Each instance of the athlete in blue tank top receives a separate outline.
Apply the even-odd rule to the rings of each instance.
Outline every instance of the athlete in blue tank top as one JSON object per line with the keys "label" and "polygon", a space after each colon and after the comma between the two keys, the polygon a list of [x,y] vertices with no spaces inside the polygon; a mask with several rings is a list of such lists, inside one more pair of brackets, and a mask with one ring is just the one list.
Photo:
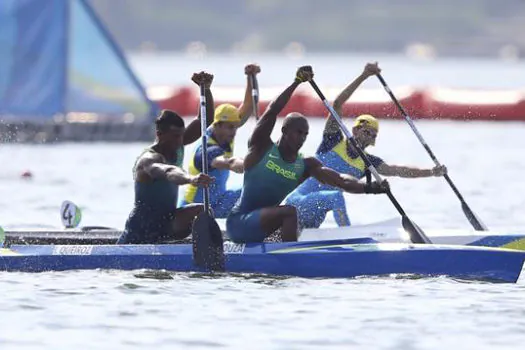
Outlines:
{"label": "athlete in blue tank top", "polygon": [[[348,216],[343,194],[341,190],[320,182],[315,179],[308,179],[286,198],[285,203],[297,207],[300,228],[318,228],[324,220],[328,211],[333,211],[334,219],[339,226],[350,226],[350,220]],[[326,165],[337,171],[351,175],[358,179],[365,177],[365,164],[351,144],[343,135],[335,119],[329,116],[326,122],[322,141],[316,153],[316,157]],[[384,162],[381,158],[367,154],[372,164],[381,175],[388,176],[408,177],[413,178],[418,177],[441,176],[446,173],[446,167],[442,166],[431,169],[420,169],[413,167],[390,165]],[[379,127],[377,119],[370,115],[365,114],[357,117],[354,122],[352,132],[355,139],[363,150],[375,143]],[[345,88],[335,100],[333,106],[338,114],[342,115],[343,105],[360,85],[364,81],[369,77],[378,74],[380,70],[377,63],[365,65],[363,73],[354,80],[350,85]]]}
{"label": "athlete in blue tank top", "polygon": [[[244,101],[238,108],[230,104],[222,104],[215,109],[214,122],[208,129],[208,145],[207,150],[209,169],[209,174],[215,178],[215,182],[210,187],[210,205],[216,218],[226,218],[240,195],[242,187],[227,189],[226,185],[231,171],[238,173],[244,173],[243,158],[233,156],[234,148],[234,139],[238,128],[244,125],[253,112],[252,85],[250,75],[257,75],[260,71],[260,67],[254,64],[250,64],[244,67],[247,80]],[[184,196],[181,200],[181,205],[203,202],[203,192],[196,186],[188,184]],[[198,143],[189,165],[189,173],[193,175],[202,172],[202,143]]]}
{"label": "athlete in blue tank top", "polygon": [[[157,139],[153,145],[149,147],[138,157],[133,168],[133,174],[135,182],[135,196],[134,207],[126,223],[124,232],[118,240],[118,244],[155,244],[170,240],[183,239],[191,233],[191,226],[195,217],[203,210],[202,204],[189,207],[177,208],[178,185],[191,184],[201,187],[207,187],[213,182],[213,178],[204,174],[190,175],[182,169],[184,145],[190,144],[200,137],[201,132],[200,123],[200,115],[185,128],[183,119],[173,111],[163,110],[155,122]],[[206,85],[207,113],[208,118],[207,123],[211,123],[213,116],[213,98],[209,89],[213,79],[213,75],[203,72],[193,74],[192,80],[198,85],[202,83]]]}
{"label": "athlete in blue tank top", "polygon": [[282,241],[296,241],[298,236],[297,213],[293,206],[281,206],[280,204],[287,195],[302,182],[310,177],[314,177],[322,182],[353,193],[383,193],[389,188],[386,182],[380,185],[376,183],[366,184],[358,182],[355,178],[337,172],[324,166],[320,161],[313,157],[304,158],[298,153],[306,139],[309,129],[307,119],[298,113],[290,113],[283,121],[281,138],[275,143],[270,138],[278,116],[299,84],[311,80],[313,76],[312,68],[308,66],[298,68],[294,82],[273,101],[257,123],[248,144],[249,149],[244,161],[244,178],[241,196],[227,219],[227,233],[234,242],[260,242],[279,229]]}

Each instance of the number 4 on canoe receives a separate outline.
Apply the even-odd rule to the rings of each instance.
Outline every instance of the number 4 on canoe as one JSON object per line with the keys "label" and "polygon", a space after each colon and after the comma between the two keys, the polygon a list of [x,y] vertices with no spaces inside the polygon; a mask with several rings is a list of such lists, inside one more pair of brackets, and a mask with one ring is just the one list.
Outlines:
{"label": "number 4 on canoe", "polygon": [[60,209],[62,225],[66,228],[76,228],[80,224],[82,215],[81,213],[81,209],[71,201],[65,200],[62,204]]}

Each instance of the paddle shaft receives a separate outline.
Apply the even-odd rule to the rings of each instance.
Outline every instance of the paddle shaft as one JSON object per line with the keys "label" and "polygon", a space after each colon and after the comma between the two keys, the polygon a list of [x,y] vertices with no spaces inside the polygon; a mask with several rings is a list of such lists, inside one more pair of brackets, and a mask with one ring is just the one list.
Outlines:
{"label": "paddle shaft", "polygon": [[[440,166],[441,165],[437,158],[418,130],[415,125],[393,93],[380,73],[377,76],[383,87],[402,114],[412,130],[433,161],[436,166]],[[487,227],[479,220],[470,208],[448,174],[445,174],[444,177],[448,184],[449,184],[453,191],[460,201],[463,209],[469,221],[476,230],[486,231]]]}
{"label": "paddle shaft", "polygon": [[[347,138],[355,149],[359,155],[363,160],[367,168],[374,177],[377,182],[381,182],[382,178],[375,168],[371,163],[368,157],[362,150],[357,143],[351,132],[347,128],[342,121],[340,117],[334,109],[329,103],[326,99],[324,95],[317,85],[315,81],[310,81],[312,86],[321,99],[324,104],[334,118],[338,123],[341,129]],[[402,216],[407,216],[404,210],[397,201],[390,191],[388,191],[387,194],[389,198],[398,211]]]}
{"label": "paddle shaft", "polygon": [[260,119],[259,118],[258,108],[259,100],[259,90],[257,78],[254,74],[251,74],[250,76],[252,88],[253,111],[256,120]]}
{"label": "paddle shaft", "polygon": [[[366,166],[377,182],[381,182],[382,178],[370,161],[368,157],[360,147],[350,131],[344,124],[342,120],[338,114],[330,104],[322,92],[317,85],[315,81],[310,80],[311,85],[321,99],[327,109],[339,125],[342,131],[363,160]],[[386,193],[392,203],[403,219],[403,223],[409,226],[407,229],[411,235],[411,240],[415,243],[431,243],[431,242],[421,229],[414,224],[407,216],[404,210],[399,203],[390,190],[389,189]]]}
{"label": "paddle shaft", "polygon": [[[204,84],[200,84],[200,112],[201,116],[200,119],[201,123],[202,155],[202,172],[207,175],[208,173],[207,143],[207,136],[206,113],[206,104],[205,89]],[[203,187],[203,196],[204,208],[205,212],[210,213],[210,196],[208,187]]]}
{"label": "paddle shaft", "polygon": [[[203,190],[204,211],[199,214],[193,222],[192,232],[193,240],[192,248],[194,264],[209,271],[225,271],[225,261],[223,247],[223,242],[221,230],[213,216],[210,206],[210,197],[209,188],[205,186]],[[206,108],[205,88],[203,84],[200,85],[200,102],[202,149],[202,173],[208,175],[207,141]]]}

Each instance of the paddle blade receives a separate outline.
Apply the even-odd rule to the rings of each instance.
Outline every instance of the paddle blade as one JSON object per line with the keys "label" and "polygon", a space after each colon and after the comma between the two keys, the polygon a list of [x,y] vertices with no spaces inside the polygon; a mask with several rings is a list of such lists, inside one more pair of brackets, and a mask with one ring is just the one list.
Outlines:
{"label": "paddle blade", "polygon": [[195,265],[210,271],[225,271],[225,260],[223,250],[223,242],[221,230],[214,218],[208,212],[204,211],[198,215],[193,224],[193,228],[192,232],[193,238],[193,260]]}
{"label": "paddle blade", "polygon": [[487,227],[475,214],[465,202],[462,202],[462,209],[467,218],[476,231],[487,231],[488,229]]}
{"label": "paddle blade", "polygon": [[427,244],[432,244],[431,240],[426,236],[422,229],[418,226],[406,216],[402,216],[402,225],[405,230],[409,235],[410,239],[412,243]]}

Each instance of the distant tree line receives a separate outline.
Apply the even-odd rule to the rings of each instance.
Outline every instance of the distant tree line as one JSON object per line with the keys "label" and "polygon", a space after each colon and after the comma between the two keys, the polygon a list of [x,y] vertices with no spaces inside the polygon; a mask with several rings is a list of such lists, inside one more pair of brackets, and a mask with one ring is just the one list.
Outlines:
{"label": "distant tree line", "polygon": [[294,43],[310,52],[319,51],[372,51],[399,52],[414,44],[428,45],[436,50],[438,54],[451,55],[490,55],[506,47],[525,55],[525,14],[525,0],[450,0],[428,1],[404,0],[326,0],[320,1],[298,0],[91,0],[93,7],[125,50],[147,50],[178,51],[185,50],[191,42],[202,42],[211,52],[242,51],[280,51]]}

